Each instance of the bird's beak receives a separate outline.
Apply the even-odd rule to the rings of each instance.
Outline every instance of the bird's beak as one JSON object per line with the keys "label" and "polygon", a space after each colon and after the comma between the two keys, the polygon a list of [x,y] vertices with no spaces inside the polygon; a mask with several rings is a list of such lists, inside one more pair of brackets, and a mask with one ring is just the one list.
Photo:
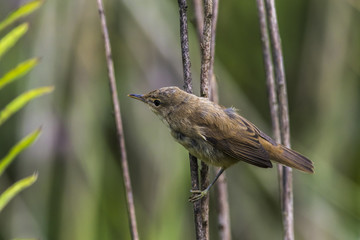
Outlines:
{"label": "bird's beak", "polygon": [[128,94],[129,97],[139,100],[143,102],[145,102],[145,100],[143,96],[144,95],[132,94]]}

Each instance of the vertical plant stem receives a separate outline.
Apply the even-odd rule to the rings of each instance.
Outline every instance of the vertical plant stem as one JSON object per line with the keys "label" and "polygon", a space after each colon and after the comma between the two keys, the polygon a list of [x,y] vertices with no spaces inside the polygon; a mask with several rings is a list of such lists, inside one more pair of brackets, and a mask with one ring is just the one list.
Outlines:
{"label": "vertical plant stem", "polygon": [[277,98],[276,88],[275,84],[274,75],[273,63],[271,57],[271,52],[269,40],[268,28],[264,3],[264,0],[257,0],[257,5],[259,18],[261,38],[262,44],[264,65],[265,67],[266,81],[268,93],[270,110],[272,122],[272,127],[275,140],[279,143],[281,142],[280,132],[279,113],[279,108]]}
{"label": "vertical plant stem", "polygon": [[126,194],[127,205],[129,221],[131,236],[133,240],[137,240],[139,239],[136,220],[134,201],[133,196],[130,177],[129,169],[128,168],[127,155],[125,147],[125,142],[121,117],[120,106],[118,99],[115,76],[114,67],[112,58],[110,41],[107,27],[105,14],[103,5],[102,0],[97,0],[98,8],[101,24],[102,31],[104,40],[106,57],[108,73],[109,82],[115,116],[115,120],[117,131],[117,135],[119,143],[119,147],[121,156],[121,163],[123,174],[123,178]]}
{"label": "vertical plant stem", "polygon": [[205,0],[204,3],[204,25],[202,37],[200,46],[201,50],[201,61],[200,90],[200,96],[208,98],[209,96],[209,81],[211,61],[211,47],[212,25],[212,21],[213,1],[211,0]]}
{"label": "vertical plant stem", "polygon": [[[200,86],[200,96],[208,98],[209,96],[209,87],[211,63],[211,51],[212,29],[212,23],[213,1],[211,0],[204,0],[204,24],[203,31],[200,48],[201,50],[201,63]],[[201,199],[201,205],[203,220],[203,226],[205,230],[206,235],[206,239],[209,239],[209,195],[207,195]],[[201,189],[205,189],[209,184],[209,169],[208,165],[201,161],[201,169],[200,173],[201,183]]]}
{"label": "vertical plant stem", "polygon": [[187,14],[186,12],[188,7],[187,4],[186,0],[178,0],[179,9],[180,21],[180,34],[181,46],[182,56],[184,84],[184,90],[189,93],[193,93],[192,86],[191,64],[189,52],[189,46],[188,31],[187,18]]}
{"label": "vertical plant stem", "polygon": [[[287,147],[290,147],[290,130],[289,126],[288,103],[286,85],[285,75],[282,52],[280,35],[277,20],[275,4],[274,0],[265,0],[265,3],[267,15],[267,19],[269,24],[270,40],[272,52],[272,58],[275,69],[275,77],[279,106],[279,116],[281,143]],[[294,229],[293,206],[292,170],[287,167],[283,167],[281,184],[282,194],[281,198],[282,200],[282,210],[284,233],[284,240],[294,240]]]}
{"label": "vertical plant stem", "polygon": [[219,239],[222,240],[231,240],[231,231],[230,216],[230,212],[228,200],[228,191],[226,178],[225,171],[218,179],[216,184],[217,198],[218,219],[218,223]]}
{"label": "vertical plant stem", "polygon": [[[230,212],[228,198],[228,190],[226,178],[226,173],[224,172],[219,178],[215,186],[217,194],[216,193],[216,198],[218,214],[218,228],[219,238],[222,240],[231,240]],[[214,72],[215,51],[216,33],[217,22],[218,16],[219,0],[213,0],[212,28],[211,39],[211,58],[210,71],[209,69],[210,75],[210,95],[209,97],[211,101],[218,103],[218,95],[216,78]]]}
{"label": "vertical plant stem", "polygon": [[[256,0],[257,2],[258,15],[259,19],[261,39],[262,45],[263,58],[265,70],[267,88],[269,101],[269,105],[272,122],[273,135],[277,143],[281,143],[280,130],[279,113],[279,109],[275,84],[273,64],[271,56],[271,50],[270,46],[268,30],[268,26],[266,18],[266,13],[265,9],[264,0]],[[277,164],[277,168],[279,179],[279,183],[282,181],[282,172],[283,168],[281,164]],[[280,187],[280,194],[282,194],[282,184],[278,184]]]}
{"label": "vertical plant stem", "polygon": [[209,99],[214,102],[218,103],[217,83],[216,78],[214,74],[214,68],[215,52],[216,32],[218,14],[218,10],[219,0],[213,0],[213,6],[212,23],[211,42],[211,58],[210,71],[209,69],[210,74],[210,78],[209,80],[210,82]]}
{"label": "vertical plant stem", "polygon": [[196,29],[199,41],[202,39],[204,19],[203,8],[203,0],[193,0],[194,10],[195,15],[195,19]]}
{"label": "vertical plant stem", "polygon": [[[184,84],[184,90],[189,93],[193,93],[192,87],[191,64],[189,53],[188,27],[187,22],[187,14],[186,12],[187,8],[187,4],[186,0],[178,0],[179,7],[180,21],[180,36],[181,40],[182,60],[183,64]],[[199,240],[207,239],[206,236],[206,229],[204,228],[201,204],[200,200],[193,203],[195,226],[196,239]],[[199,170],[198,165],[197,158],[189,154],[190,165],[191,181],[191,185],[193,190],[200,190],[199,181]]]}
{"label": "vertical plant stem", "polygon": [[212,23],[211,30],[211,48],[210,52],[211,58],[210,68],[209,73],[210,71],[210,78],[214,73],[214,69],[215,51],[216,33],[217,22],[218,16],[218,12],[219,0],[213,0],[212,20],[211,25]]}

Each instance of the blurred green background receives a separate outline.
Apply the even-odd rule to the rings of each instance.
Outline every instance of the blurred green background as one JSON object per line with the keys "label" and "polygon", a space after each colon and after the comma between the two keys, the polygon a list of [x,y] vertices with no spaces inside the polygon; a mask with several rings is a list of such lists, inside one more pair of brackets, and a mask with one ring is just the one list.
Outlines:
{"label": "blurred green background", "polygon": [[[39,178],[36,184],[19,195],[0,213],[0,239],[19,237],[54,240],[71,239],[130,239],[114,122],[108,84],[103,44],[96,1],[75,0],[47,0],[42,7],[25,20],[30,22],[30,31],[0,62],[0,76],[19,62],[34,56],[41,56],[41,62],[27,77],[7,87],[0,95],[0,108],[26,89],[54,84],[55,92],[33,102],[0,128],[0,157],[26,134],[39,126],[44,127],[40,139],[20,156],[0,180],[0,192],[18,179],[38,171]],[[295,230],[297,239],[360,239],[360,233],[360,2],[356,0],[322,0],[290,1],[280,0],[276,2],[283,48],[288,89],[292,146],[314,161],[316,174],[309,175],[294,171]],[[160,87],[174,85],[182,87],[182,70],[177,1],[112,0],[104,2],[112,46],[137,215],[140,237],[144,239],[194,239],[193,206],[187,201],[190,187],[189,164],[186,150],[173,141],[167,129],[146,106],[127,97],[127,93],[144,93]],[[241,113],[271,136],[271,128],[256,7],[255,1],[220,1],[216,48],[215,71],[218,81],[221,105],[237,107]],[[262,169],[240,163],[227,170],[233,239],[281,239],[282,229],[276,169]],[[194,89],[198,94],[200,61],[196,32],[190,22],[190,38]],[[0,20],[26,1],[2,0],[0,4]],[[210,215],[211,239],[218,239],[216,228],[216,209],[212,190]],[[190,3],[188,10],[190,21],[194,21],[193,7]]]}

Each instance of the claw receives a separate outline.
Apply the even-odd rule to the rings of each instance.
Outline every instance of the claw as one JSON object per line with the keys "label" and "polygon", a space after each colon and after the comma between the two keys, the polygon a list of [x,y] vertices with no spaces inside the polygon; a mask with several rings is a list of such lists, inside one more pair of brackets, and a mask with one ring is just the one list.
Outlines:
{"label": "claw", "polygon": [[198,190],[190,190],[191,193],[193,193],[192,196],[189,197],[189,201],[193,203],[201,199],[207,195],[208,191],[209,190],[202,190],[204,191]]}

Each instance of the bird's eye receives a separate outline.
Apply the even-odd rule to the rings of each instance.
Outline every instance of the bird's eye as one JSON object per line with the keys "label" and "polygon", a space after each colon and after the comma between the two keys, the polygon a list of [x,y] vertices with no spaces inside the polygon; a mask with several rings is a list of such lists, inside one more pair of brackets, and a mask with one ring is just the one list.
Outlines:
{"label": "bird's eye", "polygon": [[159,106],[161,104],[160,100],[156,99],[155,101],[154,99],[154,104],[155,106]]}

